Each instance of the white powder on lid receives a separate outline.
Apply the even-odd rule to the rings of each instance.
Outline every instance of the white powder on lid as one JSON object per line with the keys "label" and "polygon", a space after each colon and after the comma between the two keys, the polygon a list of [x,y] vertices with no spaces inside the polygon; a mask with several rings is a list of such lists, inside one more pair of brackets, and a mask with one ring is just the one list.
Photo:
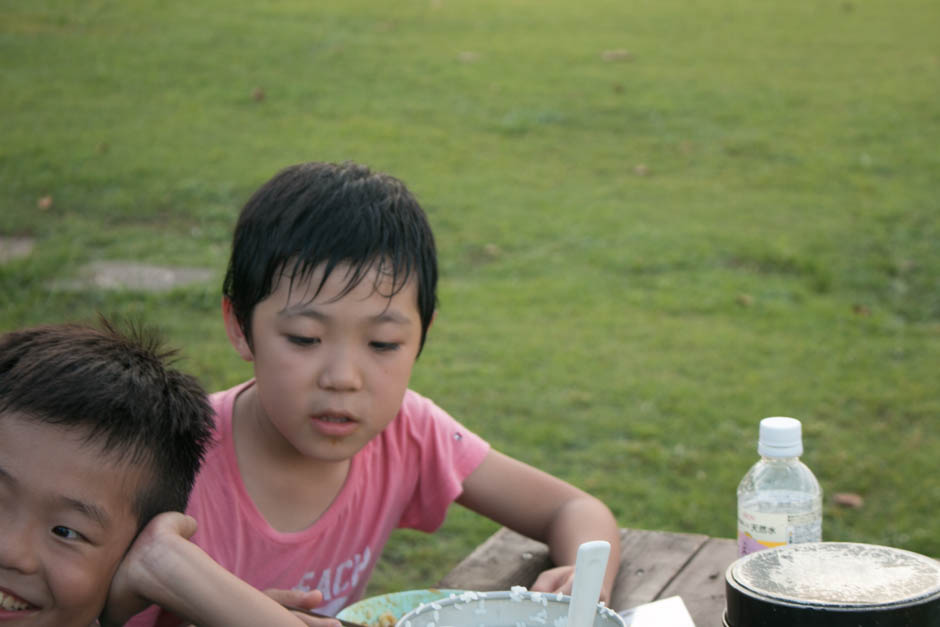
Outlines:
{"label": "white powder on lid", "polygon": [[855,543],[813,543],[790,545],[776,549],[755,553],[739,562],[732,570],[732,577],[746,588],[760,594],[794,603],[843,606],[871,607],[881,604],[890,604],[931,595],[940,590],[940,564],[922,555],[888,547]]}

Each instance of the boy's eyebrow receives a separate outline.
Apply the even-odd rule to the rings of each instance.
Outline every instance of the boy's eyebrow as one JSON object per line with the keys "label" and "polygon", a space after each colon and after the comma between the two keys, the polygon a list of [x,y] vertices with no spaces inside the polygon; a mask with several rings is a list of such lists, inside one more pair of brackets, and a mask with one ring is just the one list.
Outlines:
{"label": "boy's eyebrow", "polygon": [[[96,523],[105,530],[109,529],[111,525],[111,518],[105,510],[105,509],[93,503],[90,503],[62,495],[56,499],[68,509],[75,511]],[[0,479],[8,482],[17,483],[16,479],[0,465]]]}
{"label": "boy's eyebrow", "polygon": [[[289,317],[298,316],[307,317],[319,321],[326,321],[332,317],[318,310],[301,305],[301,306],[288,307],[278,312],[279,316]],[[405,325],[410,323],[410,319],[404,314],[394,309],[385,309],[380,313],[370,318],[373,322],[380,323],[389,322],[397,324]]]}
{"label": "boy's eyebrow", "polygon": [[95,504],[64,496],[60,496],[59,499],[67,508],[73,510],[97,523],[103,530],[108,530],[111,525],[111,518],[105,510],[105,509]]}
{"label": "boy's eyebrow", "polygon": [[407,324],[411,321],[406,315],[396,310],[387,309],[373,318],[377,322],[390,322],[398,324]]}

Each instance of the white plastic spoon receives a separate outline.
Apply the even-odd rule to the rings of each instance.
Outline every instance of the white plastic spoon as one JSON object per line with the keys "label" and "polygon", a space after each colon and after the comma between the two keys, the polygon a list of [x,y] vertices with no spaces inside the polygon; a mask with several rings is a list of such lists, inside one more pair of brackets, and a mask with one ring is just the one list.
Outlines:
{"label": "white plastic spoon", "polygon": [[567,622],[567,627],[592,627],[594,623],[594,618],[610,551],[610,544],[605,541],[589,541],[580,545],[577,554]]}

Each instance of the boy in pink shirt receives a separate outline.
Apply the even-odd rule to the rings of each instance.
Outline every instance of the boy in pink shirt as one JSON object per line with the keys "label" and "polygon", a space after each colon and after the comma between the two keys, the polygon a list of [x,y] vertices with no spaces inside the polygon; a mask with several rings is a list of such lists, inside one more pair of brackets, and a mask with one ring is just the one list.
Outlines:
{"label": "boy in pink shirt", "polygon": [[[411,373],[435,315],[437,266],[433,235],[418,202],[399,180],[355,164],[308,163],[286,168],[261,187],[243,208],[234,235],[232,252],[223,287],[223,316],[228,337],[240,356],[254,365],[254,379],[211,397],[217,418],[216,440],[196,484],[187,512],[200,523],[193,541],[234,574],[285,603],[319,610],[331,614],[359,599],[391,531],[400,526],[432,532],[443,522],[449,504],[455,501],[525,535],[548,543],[556,567],[543,572],[533,590],[569,592],[578,545],[587,540],[607,540],[618,555],[619,529],[608,508],[597,499],[563,481],[494,450],[432,402],[407,388]],[[607,599],[617,570],[617,560],[610,560],[600,598]],[[303,618],[310,626],[333,627],[324,619]],[[132,625],[150,625],[154,612]],[[170,616],[162,615],[157,624],[175,624]]]}

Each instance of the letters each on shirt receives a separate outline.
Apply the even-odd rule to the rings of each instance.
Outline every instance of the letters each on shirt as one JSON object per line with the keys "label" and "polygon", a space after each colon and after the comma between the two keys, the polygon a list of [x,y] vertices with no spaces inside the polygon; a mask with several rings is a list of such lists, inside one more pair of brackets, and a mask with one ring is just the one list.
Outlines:
{"label": "letters each on shirt", "polygon": [[334,615],[345,606],[350,593],[360,581],[360,575],[369,567],[372,557],[370,547],[366,546],[361,553],[356,553],[350,558],[336,565],[325,568],[319,573],[315,570],[309,571],[303,575],[294,589],[306,592],[315,589],[320,590],[324,597],[324,604],[317,610],[330,615]]}

